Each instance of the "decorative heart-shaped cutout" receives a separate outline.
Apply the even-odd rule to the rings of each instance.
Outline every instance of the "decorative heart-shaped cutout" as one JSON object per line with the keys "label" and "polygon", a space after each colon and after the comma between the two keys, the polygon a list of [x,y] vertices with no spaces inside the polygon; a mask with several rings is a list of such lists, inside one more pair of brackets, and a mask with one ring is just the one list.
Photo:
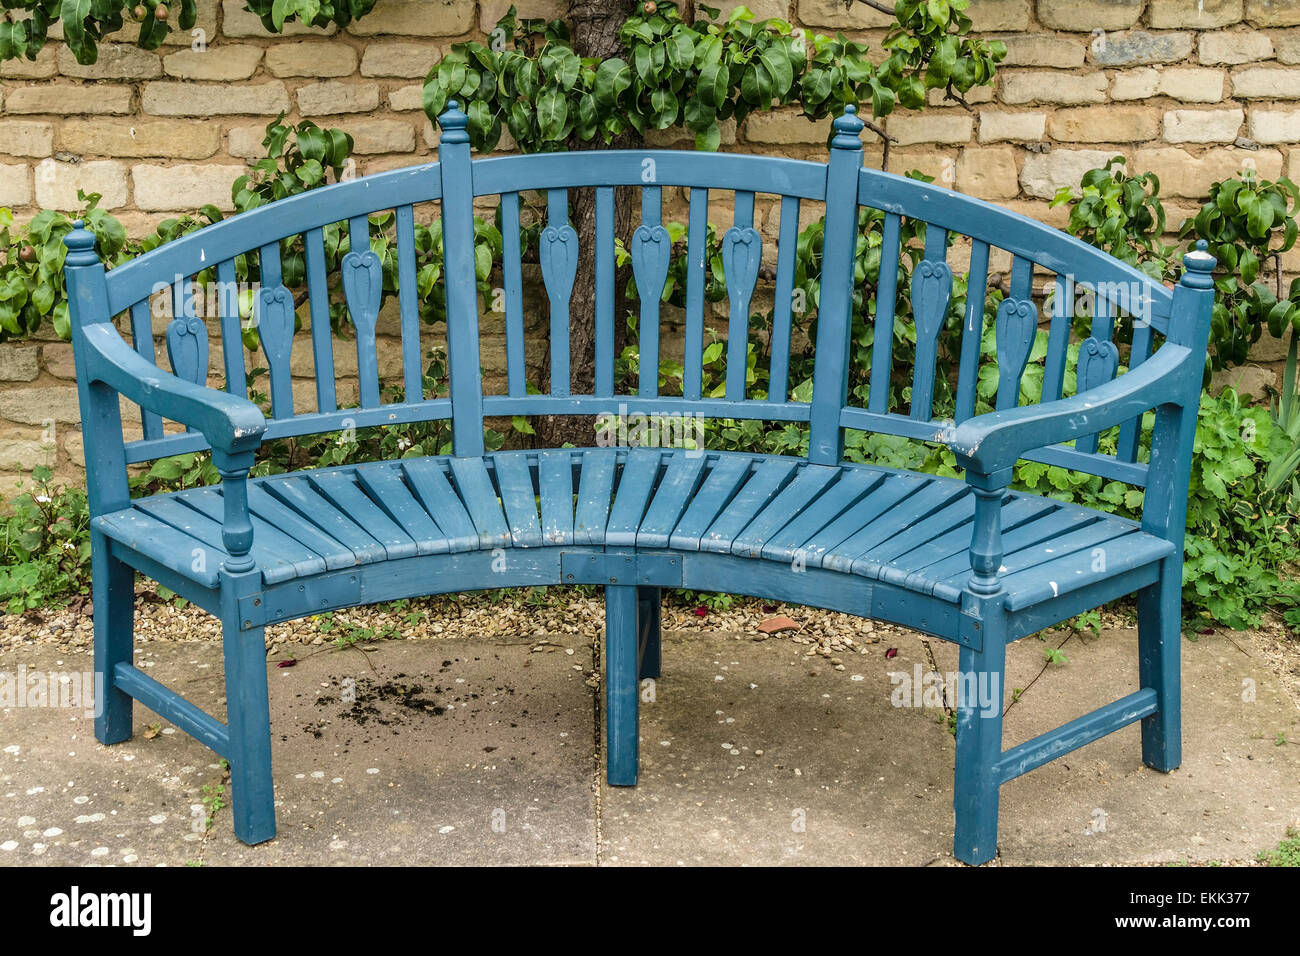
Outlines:
{"label": "decorative heart-shaped cutout", "polygon": [[761,237],[754,227],[733,227],[724,234],[721,246],[721,256],[733,313],[738,311],[747,316],[749,299],[752,295],[761,263],[762,248]]}
{"label": "decorative heart-shaped cutout", "polygon": [[1019,387],[1032,347],[1037,329],[1037,315],[1034,303],[1030,300],[1007,298],[1000,304],[996,319],[996,348],[999,376],[998,393],[996,405],[999,409],[1016,406],[1019,401]]}
{"label": "decorative heart-shaped cutout", "polygon": [[207,329],[201,319],[191,315],[184,318],[177,318],[170,322],[166,331],[166,344],[170,363],[174,374],[178,377],[196,384],[205,384],[208,369],[209,349]]}
{"label": "decorative heart-shaped cutout", "polygon": [[912,297],[913,315],[919,344],[936,340],[948,311],[952,290],[952,271],[946,262],[927,260],[920,261],[914,272],[912,282]]}
{"label": "decorative heart-shaped cutout", "polygon": [[367,334],[373,334],[379,311],[382,293],[382,265],[378,256],[371,249],[360,253],[350,252],[344,256],[341,265],[342,284],[349,312],[356,327]]}
{"label": "decorative heart-shaped cutout", "polygon": [[1112,380],[1118,368],[1118,350],[1113,342],[1090,337],[1080,344],[1077,369],[1077,392],[1083,392]]}
{"label": "decorative heart-shaped cutout", "polygon": [[558,227],[549,226],[542,231],[540,239],[539,262],[548,295],[553,301],[564,302],[570,297],[578,263],[578,237],[573,227],[566,224]]}
{"label": "decorative heart-shaped cutout", "polygon": [[671,253],[671,239],[666,228],[661,225],[650,226],[643,224],[636,229],[633,235],[630,251],[638,293],[643,300],[657,301],[666,281]]}

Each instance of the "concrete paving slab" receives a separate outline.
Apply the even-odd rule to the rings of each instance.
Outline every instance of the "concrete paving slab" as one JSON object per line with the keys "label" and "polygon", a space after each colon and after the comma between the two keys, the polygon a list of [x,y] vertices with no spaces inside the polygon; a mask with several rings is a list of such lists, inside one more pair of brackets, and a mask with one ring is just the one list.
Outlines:
{"label": "concrete paving slab", "polygon": [[[590,644],[560,637],[536,653],[531,640],[502,644],[458,640],[382,643],[305,657],[295,666],[270,670],[278,838],[252,849],[234,839],[228,809],[217,809],[205,834],[203,800],[222,784],[223,773],[213,754],[180,732],[142,737],[160,718],[137,705],[135,738],[108,749],[94,741],[89,720],[56,709],[0,711],[0,741],[20,741],[21,751],[0,761],[0,844],[16,843],[0,863],[88,863],[101,845],[109,846],[106,862],[237,865],[315,864],[589,864],[595,861],[595,732],[593,692],[583,683],[592,666]],[[219,718],[225,716],[218,644],[147,644],[151,676],[188,694]],[[49,654],[40,650],[0,655],[0,669],[12,669],[18,658],[46,668]],[[72,821],[98,812],[102,818],[85,826]],[[71,802],[84,793],[92,798],[84,805]]]}

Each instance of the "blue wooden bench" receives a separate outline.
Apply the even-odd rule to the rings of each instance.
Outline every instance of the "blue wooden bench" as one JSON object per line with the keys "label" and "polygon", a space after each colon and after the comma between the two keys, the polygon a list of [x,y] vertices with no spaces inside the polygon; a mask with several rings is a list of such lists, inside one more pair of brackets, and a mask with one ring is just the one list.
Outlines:
{"label": "blue wooden bench", "polygon": [[[322,611],[413,596],[497,587],[581,583],[605,586],[607,779],[618,786],[638,779],[638,679],[659,674],[659,589],[669,587],[740,593],[897,622],[960,645],[960,686],[995,687],[1001,701],[1006,644],[1130,593],[1138,594],[1140,690],[1004,752],[1001,709],[968,693],[957,703],[954,854],[975,865],[995,856],[1000,784],[1138,720],[1145,764],[1163,772],[1180,765],[1179,619],[1183,532],[1193,435],[1213,299],[1210,255],[1192,251],[1173,290],[1055,229],[946,189],[862,167],[861,123],[851,109],[835,121],[829,163],[679,151],[615,151],[471,159],[464,114],[453,105],[441,118],[440,161],[333,185],[217,223],[106,273],[84,228],[68,234],[66,263],[92,514],[96,666],[107,692],[95,734],[106,744],[129,739],[136,699],[230,760],[235,835],[250,845],[275,835],[264,627]],[[665,186],[690,191],[683,383],[678,394],[660,394],[656,375],[643,375],[634,394],[615,394],[615,186],[640,188],[642,221],[627,243],[639,289],[663,289],[670,247],[661,219]],[[484,416],[599,414],[625,412],[791,422],[811,430],[807,458],[637,447],[484,452]],[[132,666],[133,574],[139,570],[222,619],[228,718],[223,724]],[[455,453],[248,478],[259,445],[271,439],[434,419],[450,420]],[[220,315],[227,391],[207,388],[208,328],[195,314],[188,281],[205,269],[232,283],[241,254],[258,258],[257,328],[270,368],[270,421],[248,398],[238,313]],[[473,239],[475,201],[498,196],[504,229],[506,394],[483,394]],[[811,402],[795,401],[787,381],[795,243],[800,204],[825,202],[826,220]],[[442,207],[450,395],[425,397],[413,232],[417,203]],[[578,254],[566,190],[595,187],[595,394],[570,394],[568,307]],[[550,306],[551,383],[545,395],[527,392],[519,231],[521,190],[544,192],[549,203],[538,251]],[[847,384],[858,208],[883,211],[883,243],[870,392],[864,408],[850,401]],[[1146,488],[1141,523],[1007,489],[1017,460],[1031,459]],[[721,242],[731,308],[725,394],[703,393],[705,233],[710,196],[734,194],[734,221]],[[780,197],[770,394],[746,394],[744,345],[763,241],[754,227],[755,193]],[[367,216],[390,209],[395,216],[405,398],[382,402],[374,333],[381,300],[380,260],[370,248]],[[346,221],[351,234],[340,283],[356,334],[360,406],[337,406],[322,228]],[[966,473],[962,481],[843,461],[846,428],[948,444]],[[969,236],[969,286],[953,421],[933,421],[937,340],[954,292],[949,236]],[[303,236],[311,351],[318,369],[315,411],[295,413],[290,370],[295,301],[283,283],[280,239]],[[222,484],[131,500],[127,465],[209,448]],[[991,249],[1011,253],[1010,294],[997,310],[997,411],[973,415]],[[1020,406],[1020,384],[1039,319],[1032,294],[1035,272],[1053,274],[1061,292],[1051,320],[1041,404]],[[894,315],[900,225],[907,219],[925,222],[924,256],[913,271],[910,316]],[[894,323],[913,323],[916,339],[910,409],[891,408],[889,390]],[[161,282],[176,304],[166,335],[172,373],[156,366],[149,304]],[[1071,282],[1097,290],[1091,333],[1070,356]],[[661,343],[658,296],[641,299],[640,367],[657,369]],[[1117,376],[1116,317],[1135,316],[1128,371]],[[141,407],[143,438],[124,442],[119,396]],[[1150,452],[1139,457],[1140,416],[1155,409]],[[1118,427],[1118,452],[1099,454],[1097,435]],[[1077,376],[1077,393],[1063,397],[1068,364]],[[134,346],[117,332],[116,316],[131,326]]]}

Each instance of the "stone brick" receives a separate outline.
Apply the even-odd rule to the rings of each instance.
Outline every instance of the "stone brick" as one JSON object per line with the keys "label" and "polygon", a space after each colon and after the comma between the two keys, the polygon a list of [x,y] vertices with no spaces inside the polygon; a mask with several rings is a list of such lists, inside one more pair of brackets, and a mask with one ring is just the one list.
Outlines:
{"label": "stone brick", "polygon": [[422,102],[422,84],[412,84],[401,87],[389,93],[388,97],[389,107],[392,111],[398,112],[423,109]]}
{"label": "stone brick", "polygon": [[1006,45],[1008,55],[1002,62],[1002,67],[1033,67],[1076,68],[1084,65],[1086,48],[1083,42],[1074,38],[1034,33],[1022,34],[1013,34],[996,37]]}
{"label": "stone brick", "polygon": [[1291,99],[1300,98],[1300,71],[1278,67],[1254,67],[1236,71],[1232,74],[1233,86],[1233,96],[1237,98],[1278,99]]}
{"label": "stone brick", "polygon": [[[1271,144],[1294,143],[1300,142],[1300,110],[1269,110],[1255,107],[1251,112],[1249,126],[1249,137],[1259,143]],[[1300,150],[1292,150],[1292,157],[1300,156]]]}
{"label": "stone brick", "polygon": [[1041,112],[1031,112],[1017,113],[992,110],[985,110],[980,112],[980,122],[978,141],[982,143],[1005,141],[1016,141],[1039,142],[1045,137],[1046,114]]}
{"label": "stone brick", "polygon": [[1138,149],[1131,163],[1132,169],[1156,172],[1162,184],[1161,196],[1202,199],[1207,195],[1211,184],[1230,178],[1245,168],[1255,168],[1261,178],[1276,179],[1281,173],[1282,155],[1275,150],[1263,150],[1249,151],[1223,147],[1210,149],[1200,156],[1194,156],[1182,149],[1174,147],[1150,147]]}
{"label": "stone brick", "polygon": [[1183,32],[1153,33],[1139,30],[1120,32],[1100,32],[1094,37],[1090,49],[1094,62],[1103,66],[1127,66],[1174,62],[1186,59],[1192,52],[1192,34]]}
{"label": "stone brick", "polygon": [[1163,138],[1170,143],[1231,143],[1237,138],[1245,115],[1242,109],[1221,110],[1170,110],[1165,113],[1163,124]]}
{"label": "stone brick", "polygon": [[354,152],[361,155],[404,152],[412,152],[415,148],[415,129],[409,121],[378,119],[371,119],[349,124],[347,130],[354,138]]}
{"label": "stone brick", "polygon": [[214,84],[201,84],[172,81],[154,81],[145,85],[142,97],[143,111],[148,114],[167,116],[203,116],[248,114],[275,115],[292,109],[284,83],[275,81],[254,85],[231,86]]}
{"label": "stone brick", "polygon": [[[994,89],[988,86],[976,86],[960,96],[969,104],[975,105],[992,102],[995,97]],[[950,107],[958,105],[958,101],[950,97],[945,89],[932,89],[927,92],[927,104],[932,107]]]}
{"label": "stone brick", "polygon": [[46,159],[35,167],[35,198],[38,205],[45,209],[74,210],[82,206],[76,195],[79,189],[87,194],[100,193],[102,197],[99,204],[102,209],[114,209],[127,203],[126,171],[122,164],[114,161],[95,161],[75,164]]}
{"label": "stone brick", "polygon": [[75,362],[72,348],[70,343],[59,342],[44,345],[41,349],[41,363],[46,372],[56,377],[68,380],[75,380]]}
{"label": "stone brick", "polygon": [[142,49],[132,44],[116,43],[99,44],[97,61],[93,64],[85,65],[79,64],[68,47],[61,47],[57,54],[58,70],[65,76],[84,79],[150,79],[162,75],[162,65],[159,56],[154,52]]}
{"label": "stone brick", "polygon": [[1160,73],[1152,68],[1143,68],[1116,74],[1111,86],[1110,95],[1112,100],[1123,101],[1144,99],[1154,96],[1160,79]]}
{"label": "stone brick", "polygon": [[0,344],[0,381],[12,382],[19,381],[33,381],[39,374],[39,347],[6,342],[6,344]]}
{"label": "stone brick", "polygon": [[347,28],[350,33],[360,36],[389,35],[420,36],[458,36],[472,30],[475,22],[475,0],[378,0],[371,12],[361,19],[352,22]]}
{"label": "stone brick", "polygon": [[[518,19],[539,18],[549,20],[567,18],[567,3],[563,0],[482,0],[479,4],[479,28],[485,34],[489,34],[511,6],[515,6]],[[789,4],[783,0],[760,0],[747,5],[759,20],[777,16],[789,19]],[[724,8],[724,4],[718,4],[725,16],[734,5]]]}
{"label": "stone brick", "polygon": [[1013,105],[1037,102],[1056,103],[1066,105],[1081,105],[1105,102],[1108,82],[1105,74],[1101,72],[1064,74],[1053,72],[1029,71],[1007,71],[1002,76],[1002,102]]}
{"label": "stone brick", "polygon": [[824,123],[813,123],[799,111],[775,111],[753,113],[745,119],[745,138],[750,143],[773,144],[794,144],[825,145],[828,134]]}
{"label": "stone brick", "polygon": [[245,9],[245,0],[222,0],[222,19],[221,32],[228,37],[259,37],[263,38],[283,36],[289,37],[306,35],[329,36],[337,32],[337,27],[332,24],[326,28],[307,27],[299,20],[285,21],[282,33],[278,35],[266,30],[257,16]]}
{"label": "stone brick", "polygon": [[377,84],[369,82],[324,81],[302,87],[296,92],[300,112],[306,116],[316,116],[348,113],[367,112],[377,109],[379,101],[379,89]]}
{"label": "stone brick", "polygon": [[211,124],[169,120],[144,120],[132,123],[106,123],[101,121],[69,120],[61,126],[58,141],[60,149],[79,155],[94,155],[119,158],[133,157],[159,157],[181,159],[202,159],[213,155],[220,147],[220,130]]}
{"label": "stone brick", "polygon": [[45,386],[14,389],[0,392],[0,418],[21,424],[43,426],[50,421],[62,424],[77,424],[81,420],[76,388],[72,386]]}
{"label": "stone brick", "polygon": [[227,153],[233,157],[248,159],[260,158],[266,154],[262,142],[266,134],[265,125],[259,124],[247,126],[233,127],[228,131],[227,144]]}
{"label": "stone brick", "polygon": [[231,198],[231,184],[246,171],[244,166],[220,165],[183,165],[165,166],[138,164],[132,170],[135,204],[139,209],[157,211],[192,210],[210,202],[225,212],[234,208]]}
{"label": "stone brick", "polygon": [[132,91],[129,87],[100,84],[92,87],[53,84],[47,85],[12,88],[5,97],[5,112],[12,114],[127,114],[131,112]]}
{"label": "stone brick", "polygon": [[43,445],[38,439],[0,439],[0,471],[24,471],[32,469],[36,465],[47,464],[53,450],[51,446]]}
{"label": "stone brick", "polygon": [[1267,35],[1254,32],[1208,32],[1200,35],[1198,53],[1200,63],[1207,65],[1222,64],[1233,65],[1273,58],[1274,52],[1273,43]]}
{"label": "stone brick", "polygon": [[1012,198],[1019,194],[1018,175],[1016,165],[1016,150],[1011,147],[967,148],[962,151],[956,163],[956,186],[960,191],[986,199],[1003,199]]}
{"label": "stone brick", "polygon": [[1059,149],[1045,153],[1028,155],[1020,172],[1020,184],[1027,195],[1043,199],[1054,198],[1058,187],[1069,186],[1077,189],[1082,176],[1089,170],[1101,167],[1114,156],[1114,151],[1092,150],[1069,150]]}
{"label": "stone brick", "polygon": [[1015,31],[1028,29],[1030,9],[1029,0],[980,0],[971,4],[967,11],[973,22],[972,32],[981,33],[1000,30]]}
{"label": "stone brick", "polygon": [[842,0],[798,0],[798,21],[805,26],[859,29],[888,27],[896,22],[893,16],[875,10],[863,4],[855,3],[846,8]]}
{"label": "stone brick", "polygon": [[248,79],[255,73],[263,52],[260,47],[244,44],[224,44],[219,46],[208,46],[201,51],[191,49],[179,51],[168,55],[164,58],[164,69],[168,75],[190,80],[215,81],[232,81]]}
{"label": "stone brick", "polygon": [[[974,117],[966,112],[942,114],[928,111],[921,114],[898,113],[889,117],[886,129],[889,135],[895,138],[899,147],[921,143],[967,144],[973,135]],[[825,139],[825,131],[818,127],[821,139]]]}
{"label": "stone brick", "polygon": [[1158,134],[1160,119],[1149,110],[1137,107],[1104,106],[1059,110],[1048,119],[1048,131],[1052,138],[1066,142],[1138,142],[1154,139]]}
{"label": "stone brick", "polygon": [[1300,5],[1293,0],[1246,0],[1244,15],[1253,27],[1280,27],[1300,25]]}
{"label": "stone brick", "polygon": [[51,77],[57,72],[57,56],[58,48],[52,44],[47,44],[40,51],[34,60],[29,60],[24,57],[0,62],[0,77],[8,79],[43,79]]}
{"label": "stone brick", "polygon": [[[679,126],[675,126],[664,130],[647,130],[644,138],[647,146],[658,148],[694,149],[695,135],[693,131]],[[735,145],[737,126],[733,117],[719,123],[720,145]],[[503,128],[502,141],[497,147],[497,151],[509,151],[515,149],[517,145],[507,130]]]}
{"label": "stone brick", "polygon": [[1176,28],[1204,30],[1226,26],[1240,21],[1243,17],[1243,0],[1150,0],[1148,19],[1151,26],[1157,28]]}
{"label": "stone brick", "polygon": [[1172,67],[1161,72],[1156,93],[1186,102],[1197,102],[1214,103],[1219,102],[1224,98],[1225,86],[1225,76],[1223,71],[1208,68],[1188,67]]}
{"label": "stone brick", "polygon": [[273,75],[279,77],[332,77],[349,76],[357,70],[358,59],[356,51],[337,40],[324,41],[305,41],[274,44],[266,50],[266,68]]}
{"label": "stone brick", "polygon": [[18,207],[27,205],[31,202],[32,194],[31,180],[29,168],[26,164],[7,165],[0,163],[0,205],[12,207]]}
{"label": "stone brick", "polygon": [[1141,15],[1145,0],[1038,0],[1036,7],[1037,17],[1044,26],[1054,29],[1090,33],[1094,30],[1122,30],[1131,27],[1137,23]]}
{"label": "stone brick", "polygon": [[50,123],[16,120],[18,121],[0,121],[0,153],[15,156],[46,157],[52,152],[53,127]]}
{"label": "stone brick", "polygon": [[394,42],[372,42],[368,44],[361,59],[360,68],[361,75],[369,77],[387,77],[424,78],[441,57],[441,49],[431,44],[398,41]]}
{"label": "stone brick", "polygon": [[1280,63],[1291,65],[1300,64],[1300,33],[1294,32],[1287,32],[1274,35],[1273,42],[1275,46],[1277,59]]}

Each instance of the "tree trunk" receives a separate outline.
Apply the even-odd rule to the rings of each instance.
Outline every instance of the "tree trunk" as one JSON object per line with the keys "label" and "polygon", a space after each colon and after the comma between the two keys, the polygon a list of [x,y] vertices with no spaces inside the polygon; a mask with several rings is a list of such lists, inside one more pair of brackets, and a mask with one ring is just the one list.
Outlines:
{"label": "tree trunk", "polygon": [[[570,191],[570,216],[579,239],[580,257],[570,308],[570,391],[574,395],[593,394],[595,366],[594,238],[595,234],[594,189]],[[631,0],[570,0],[567,19],[571,29],[573,47],[578,56],[603,59],[622,54],[617,32],[635,7]],[[594,433],[590,417],[544,416],[535,422],[539,447],[558,447],[567,442],[581,447],[591,445]],[[640,144],[634,131],[619,137],[607,147],[599,137],[590,143],[583,143],[574,138],[569,145],[573,149],[629,148]],[[615,220],[616,234],[625,236],[631,221],[631,204],[618,197]],[[616,309],[616,351],[622,338],[621,309]],[[550,382],[549,356],[548,352],[544,361],[542,383]]]}

